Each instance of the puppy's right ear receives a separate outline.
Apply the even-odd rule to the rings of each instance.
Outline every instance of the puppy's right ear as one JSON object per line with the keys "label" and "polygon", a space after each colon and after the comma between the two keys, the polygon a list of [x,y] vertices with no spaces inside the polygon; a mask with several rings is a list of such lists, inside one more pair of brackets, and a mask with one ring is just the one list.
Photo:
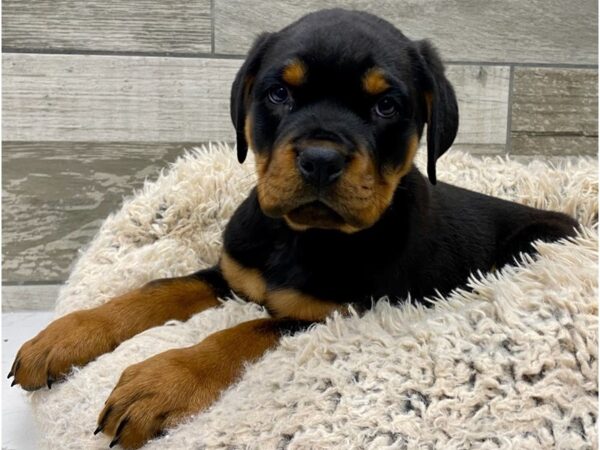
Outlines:
{"label": "puppy's right ear", "polygon": [[263,33],[257,37],[252,47],[248,53],[245,61],[239,70],[233,83],[231,91],[230,104],[230,108],[231,118],[236,131],[236,143],[238,160],[241,164],[246,158],[248,146],[244,130],[247,113],[251,103],[251,93],[255,79],[261,64],[263,56],[272,41],[273,33]]}

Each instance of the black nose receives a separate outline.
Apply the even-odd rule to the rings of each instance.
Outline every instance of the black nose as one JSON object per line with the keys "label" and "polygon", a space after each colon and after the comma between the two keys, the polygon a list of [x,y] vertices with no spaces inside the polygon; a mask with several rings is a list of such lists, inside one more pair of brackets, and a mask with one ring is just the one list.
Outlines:
{"label": "black nose", "polygon": [[307,182],[317,187],[324,187],[332,183],[340,177],[343,171],[345,164],[345,158],[339,151],[327,148],[311,147],[301,151],[297,160],[299,171]]}

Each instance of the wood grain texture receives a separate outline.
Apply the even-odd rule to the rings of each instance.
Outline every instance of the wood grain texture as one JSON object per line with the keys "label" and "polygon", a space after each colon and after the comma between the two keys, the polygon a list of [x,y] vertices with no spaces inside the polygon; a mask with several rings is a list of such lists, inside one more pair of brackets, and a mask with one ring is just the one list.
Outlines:
{"label": "wood grain texture", "polygon": [[[4,54],[3,112],[3,134],[6,141],[140,142],[193,142],[213,140],[233,140],[234,134],[229,115],[229,87],[242,60],[64,55]],[[448,76],[454,84],[460,101],[461,125],[457,143],[473,147],[477,152],[503,151],[505,142],[509,70],[503,66],[470,66],[453,65],[448,68]]]}
{"label": "wood grain texture", "polygon": [[133,195],[135,189],[140,188],[146,178],[155,179],[161,169],[192,145],[190,144],[102,143],[39,142],[27,143],[4,142],[2,155],[3,195],[2,221],[3,225],[3,263],[2,274],[4,282],[59,282],[65,280],[71,266],[78,254],[93,237],[106,217],[118,208],[125,196]]}
{"label": "wood grain texture", "polygon": [[583,154],[596,155],[598,150],[598,75],[596,70],[549,68],[515,68],[514,77],[511,135],[511,152],[517,154],[533,154],[556,155]]}
{"label": "wood grain texture", "polygon": [[43,284],[41,285],[3,285],[1,290],[2,294],[2,309],[3,313],[21,311],[26,311],[53,310],[61,285],[55,284]]}
{"label": "wood grain texture", "polygon": [[409,1],[387,0],[376,1],[372,0],[282,0],[274,2],[266,2],[262,0],[215,0],[215,48],[217,52],[236,54],[245,53],[256,35],[263,31],[275,31],[308,12],[334,6],[369,11],[387,19],[413,39],[429,38],[440,50],[444,59],[454,61],[595,64],[597,60],[597,28],[598,6],[596,0],[580,0],[575,4],[566,0],[532,0],[528,1],[492,0],[483,2],[479,0],[415,0]]}
{"label": "wood grain texture", "polygon": [[507,128],[508,103],[510,68],[505,66],[453,65],[449,65],[446,70],[447,76],[455,88],[459,106],[460,123],[458,134],[455,141],[454,148],[459,148],[476,153],[500,153],[505,151]]}
{"label": "wood grain texture", "polygon": [[186,142],[214,140],[234,137],[228,110],[230,85],[241,61],[233,60],[151,57],[129,57],[109,56],[6,54],[3,58],[3,135],[5,140],[18,141],[67,141],[88,142],[101,141],[124,142]]}
{"label": "wood grain texture", "polygon": [[165,52],[186,53],[211,52],[211,31],[210,0],[176,0],[166,1],[144,0],[90,0],[86,1],[76,0],[4,0],[2,4],[3,46],[13,49],[38,49],[92,51]]}

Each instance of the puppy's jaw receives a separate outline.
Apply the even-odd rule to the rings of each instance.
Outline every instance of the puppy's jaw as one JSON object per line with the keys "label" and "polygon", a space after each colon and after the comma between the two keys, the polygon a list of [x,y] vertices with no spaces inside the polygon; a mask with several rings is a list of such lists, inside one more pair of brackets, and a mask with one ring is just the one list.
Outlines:
{"label": "puppy's jaw", "polygon": [[419,142],[418,135],[410,135],[406,148],[403,163],[398,167],[379,169],[366,148],[359,147],[352,155],[340,179],[320,193],[305,183],[297,168],[296,160],[298,152],[295,146],[289,140],[277,146],[268,157],[261,153],[257,154],[257,171],[258,179],[257,190],[259,203],[264,213],[271,217],[283,217],[289,227],[299,232],[312,228],[333,229],[348,233],[353,233],[370,227],[376,223],[391,203],[396,189],[401,180],[411,169]]}

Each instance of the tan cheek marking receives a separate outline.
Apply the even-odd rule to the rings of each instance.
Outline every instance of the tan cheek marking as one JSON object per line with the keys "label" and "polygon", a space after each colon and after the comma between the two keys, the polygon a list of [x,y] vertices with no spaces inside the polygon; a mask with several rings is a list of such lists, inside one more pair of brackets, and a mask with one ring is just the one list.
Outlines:
{"label": "tan cheek marking", "polygon": [[405,159],[402,165],[399,169],[391,171],[384,171],[378,184],[378,197],[379,201],[377,207],[378,211],[378,215],[382,214],[392,201],[394,193],[401,179],[411,170],[413,162],[418,146],[419,141],[417,135],[413,134],[409,139],[407,146],[406,155]]}
{"label": "tan cheek marking", "polygon": [[398,172],[398,179],[396,183],[410,171],[412,167],[413,163],[418,147],[419,143],[419,139],[417,135],[413,134],[409,139],[407,146],[407,152],[405,160]]}
{"label": "tan cheek marking", "polygon": [[261,154],[256,154],[255,156],[256,172],[260,181],[265,174],[267,172],[269,160],[268,156]]}
{"label": "tan cheek marking", "polygon": [[363,77],[363,88],[368,94],[372,95],[376,95],[380,94],[386,90],[390,87],[384,76],[384,71],[380,68],[375,67],[368,70]]}
{"label": "tan cheek marking", "polygon": [[266,282],[258,269],[246,268],[240,264],[227,253],[223,252],[220,262],[220,267],[224,278],[234,291],[243,295],[252,301],[261,304],[264,302],[266,290]]}
{"label": "tan cheek marking", "polygon": [[296,87],[301,85],[304,83],[306,75],[306,67],[303,62],[297,59],[295,59],[285,67],[283,71],[282,77],[285,82],[290,85]]}
{"label": "tan cheek marking", "polygon": [[365,148],[359,148],[359,150],[353,157],[348,164],[340,184],[338,194],[343,206],[348,214],[354,217],[359,222],[353,225],[345,224],[339,227],[340,231],[350,234],[370,226],[377,220],[376,205],[378,198],[374,198],[374,192],[377,188],[375,167],[372,160]]}
{"label": "tan cheek marking", "polygon": [[[401,179],[411,170],[413,162],[419,143],[418,137],[415,133],[409,139],[406,152],[406,157],[401,167],[395,170],[384,170],[382,174],[378,173],[372,159],[365,150],[360,151],[347,168],[346,177],[342,186],[344,190],[343,194],[347,208],[354,213],[361,223],[360,229],[366,228],[374,224],[391,203],[395,191]],[[345,229],[340,230],[349,233],[355,232],[359,229],[349,226]],[[356,192],[356,186],[365,187]]]}
{"label": "tan cheek marking", "polygon": [[288,143],[280,146],[274,149],[271,156],[267,167],[265,168],[260,181],[257,187],[258,197],[262,208],[268,210],[275,207],[284,205],[286,203],[302,190],[303,184],[296,167],[296,156],[293,146]]}
{"label": "tan cheek marking", "polygon": [[328,316],[337,310],[343,313],[347,312],[347,306],[341,304],[318,299],[311,296],[292,289],[283,289],[274,291],[267,293],[266,305],[273,313],[274,317],[285,317],[300,320],[322,321]]}

